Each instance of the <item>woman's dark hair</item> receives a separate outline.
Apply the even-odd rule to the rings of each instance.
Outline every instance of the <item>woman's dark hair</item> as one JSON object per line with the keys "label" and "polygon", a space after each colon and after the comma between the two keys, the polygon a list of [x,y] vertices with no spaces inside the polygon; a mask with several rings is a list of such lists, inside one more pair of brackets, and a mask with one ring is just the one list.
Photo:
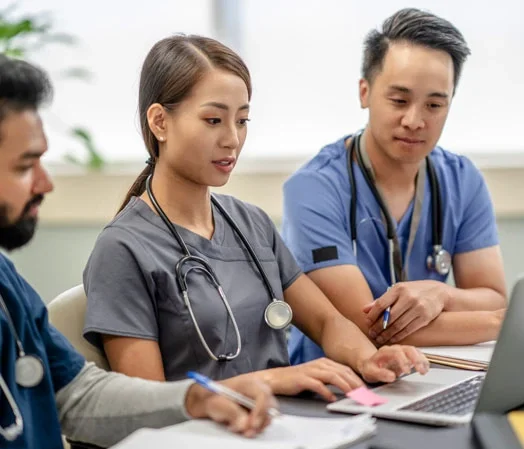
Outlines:
{"label": "woman's dark hair", "polygon": [[445,51],[452,59],[454,67],[454,86],[456,90],[461,73],[463,64],[470,52],[466,42],[460,31],[450,22],[431,13],[413,8],[405,8],[395,13],[384,21],[381,31],[375,30],[369,32],[364,42],[364,51],[362,67],[362,77],[372,83],[373,78],[382,68],[383,62],[390,43],[403,41],[412,44],[424,46],[428,48]]}
{"label": "woman's dark hair", "polygon": [[25,61],[10,58],[4,55],[0,54],[0,124],[10,112],[21,112],[27,110],[38,110],[43,103],[51,99],[52,95],[52,85],[46,73],[39,68]]}
{"label": "woman's dark hair", "polygon": [[[144,62],[141,72],[139,90],[139,113],[142,135],[151,160],[155,162],[159,155],[159,146],[156,137],[150,129],[147,118],[147,111],[152,104],[158,103],[170,111],[174,111],[180,103],[189,96],[193,88],[210,69],[219,69],[227,71],[240,77],[245,83],[248,90],[248,96],[250,100],[252,91],[250,75],[247,67],[243,61],[235,52],[216,40],[202,36],[177,34],[156,43],[149,52]],[[155,164],[150,162],[134,182],[119,210],[123,209],[132,196],[139,196],[144,192],[146,179],[152,172]]]}

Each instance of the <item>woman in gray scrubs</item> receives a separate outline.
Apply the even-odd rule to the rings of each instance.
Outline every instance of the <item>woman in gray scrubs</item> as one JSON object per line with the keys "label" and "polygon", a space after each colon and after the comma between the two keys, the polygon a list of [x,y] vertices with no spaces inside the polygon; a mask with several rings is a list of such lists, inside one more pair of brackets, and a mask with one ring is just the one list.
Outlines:
{"label": "woman in gray scrubs", "polygon": [[[139,109],[142,134],[150,156],[146,167],[130,190],[118,215],[101,233],[84,272],[88,303],[84,335],[91,342],[105,351],[112,369],[133,376],[159,380],[183,379],[188,370],[195,370],[217,379],[243,374],[268,381],[276,394],[296,394],[305,389],[315,391],[331,401],[335,397],[324,384],[332,384],[346,391],[362,384],[361,376],[368,381],[390,381],[414,368],[424,374],[428,368],[428,362],[416,348],[398,345],[377,349],[356,326],[341,315],[307,276],[302,273],[268,216],[259,208],[225,195],[211,195],[210,188],[226,184],[239,156],[246,137],[251,85],[248,69],[238,55],[217,41],[199,36],[176,35],[159,42],[151,49],[142,67],[139,96]],[[329,357],[289,368],[285,330],[271,328],[264,317],[267,306],[274,303],[272,295],[292,308],[293,323],[321,346]],[[149,193],[145,183],[149,176]],[[219,283],[225,296],[218,292]]]}

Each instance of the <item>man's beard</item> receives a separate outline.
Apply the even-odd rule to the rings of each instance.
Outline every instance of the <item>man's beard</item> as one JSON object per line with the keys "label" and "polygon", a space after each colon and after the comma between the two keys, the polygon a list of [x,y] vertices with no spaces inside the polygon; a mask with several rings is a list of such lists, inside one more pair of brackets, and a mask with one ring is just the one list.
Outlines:
{"label": "man's beard", "polygon": [[27,216],[32,207],[41,203],[43,199],[43,195],[36,195],[32,200],[27,203],[19,218],[14,223],[10,223],[8,219],[8,206],[5,204],[0,204],[0,247],[10,251],[21,247],[30,241],[34,234],[37,223],[37,217]]}

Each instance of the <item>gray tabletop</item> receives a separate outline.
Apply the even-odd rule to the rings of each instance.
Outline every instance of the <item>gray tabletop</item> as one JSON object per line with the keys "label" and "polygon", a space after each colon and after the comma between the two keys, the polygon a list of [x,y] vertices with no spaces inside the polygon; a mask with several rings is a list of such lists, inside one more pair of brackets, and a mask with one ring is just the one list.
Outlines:
{"label": "gray tabletop", "polygon": [[[458,449],[480,449],[479,445],[475,444],[470,426],[463,426],[447,428],[441,428],[424,425],[398,422],[380,419],[377,426],[378,431],[376,435],[356,445],[350,446],[355,449],[367,449],[375,446],[381,449]],[[327,411],[325,401],[311,397],[279,397],[280,408],[283,413],[304,416],[326,417],[327,420],[331,417],[349,416]]]}

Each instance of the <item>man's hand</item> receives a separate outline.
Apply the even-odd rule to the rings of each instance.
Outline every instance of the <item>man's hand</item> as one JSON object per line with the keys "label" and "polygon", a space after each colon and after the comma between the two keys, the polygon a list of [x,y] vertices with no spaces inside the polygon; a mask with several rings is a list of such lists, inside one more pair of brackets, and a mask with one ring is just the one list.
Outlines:
{"label": "man's hand", "polygon": [[240,393],[255,400],[256,406],[250,412],[238,404],[222,396],[217,395],[196,384],[191,386],[187,392],[185,404],[187,412],[192,418],[209,418],[228,427],[230,431],[241,434],[247,437],[253,437],[269,425],[271,419],[268,413],[270,408],[277,408],[277,402],[271,391],[270,387],[265,383],[250,376],[239,376],[219,382]]}
{"label": "man's hand", "polygon": [[360,360],[357,367],[361,375],[366,382],[393,382],[400,376],[404,374],[409,374],[413,368],[421,374],[426,374],[429,369],[429,363],[425,356],[417,349],[412,346],[394,345],[392,346],[383,346],[369,358]]}
{"label": "man's hand", "polygon": [[[442,282],[430,280],[423,280],[397,283],[378,299],[364,307],[363,311],[367,314],[368,323],[370,327],[369,337],[376,341],[379,345],[397,343],[434,320],[444,309],[450,297],[450,286]],[[386,330],[383,329],[383,312],[389,307],[391,307],[389,322]]]}

